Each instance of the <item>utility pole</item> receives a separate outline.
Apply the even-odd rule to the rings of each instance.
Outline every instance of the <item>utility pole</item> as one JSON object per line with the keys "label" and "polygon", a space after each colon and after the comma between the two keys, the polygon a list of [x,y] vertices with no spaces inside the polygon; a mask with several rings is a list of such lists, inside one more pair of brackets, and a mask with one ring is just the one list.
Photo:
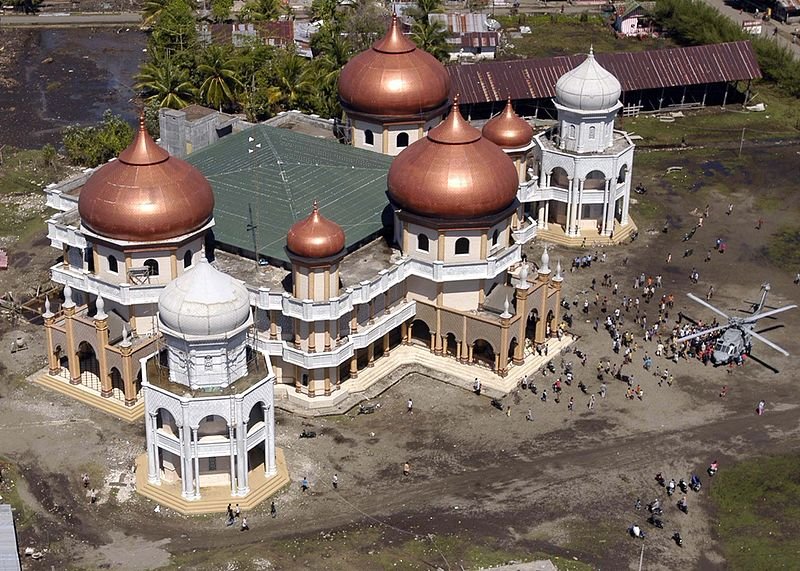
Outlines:
{"label": "utility pole", "polygon": [[256,233],[257,227],[254,223],[253,213],[252,208],[252,204],[248,203],[249,218],[249,222],[246,227],[247,231],[251,233],[253,243],[256,266],[258,269],[259,263],[259,259]]}
{"label": "utility pole", "polygon": [[741,136],[739,149],[738,154],[739,159],[741,156],[743,146],[745,131],[746,128],[743,127]]}

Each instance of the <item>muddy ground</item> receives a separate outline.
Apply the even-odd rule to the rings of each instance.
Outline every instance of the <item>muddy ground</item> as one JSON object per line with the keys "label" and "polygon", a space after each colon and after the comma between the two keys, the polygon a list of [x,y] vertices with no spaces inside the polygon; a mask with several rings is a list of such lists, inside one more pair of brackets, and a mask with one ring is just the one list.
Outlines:
{"label": "muddy ground", "polygon": [[[539,551],[576,559],[602,569],[637,569],[642,545],[624,533],[633,521],[647,528],[645,512],[632,509],[637,496],[645,502],[659,496],[665,503],[665,530],[652,530],[644,551],[645,569],[725,569],[724,553],[714,534],[713,510],[705,492],[689,494],[689,515],[681,514],[652,479],[656,471],[676,480],[718,458],[722,467],[753,455],[799,450],[800,419],[795,370],[800,349],[800,311],[789,311],[764,326],[779,326],[764,335],[792,353],[788,358],[754,342],[754,354],[779,372],[753,362],[731,371],[682,360],[677,365],[655,357],[654,364],[675,374],[673,387],[661,386],[640,367],[643,351],[654,354],[654,343],[643,344],[628,369],[644,389],[644,400],[625,400],[623,382],[610,381],[608,395],[592,411],[576,385],[582,379],[596,393],[595,365],[600,357],[620,364],[606,333],[594,333],[592,323],[601,311],[591,303],[588,317],[574,310],[577,347],[590,354],[586,368],[577,366],[576,383],[567,388],[560,404],[542,401],[527,392],[511,403],[511,417],[492,408],[487,400],[413,373],[379,397],[382,407],[377,414],[304,420],[280,412],[277,416],[278,445],[284,449],[294,484],[275,499],[279,517],[271,520],[267,506],[248,515],[249,534],[225,527],[220,516],[185,518],[166,510],[154,514],[154,505],[120,487],[115,498],[92,507],[77,479],[86,470],[96,479],[124,480],[135,455],[144,452],[144,425],[128,425],[20,380],[20,375],[42,365],[44,354],[40,341],[25,352],[11,356],[8,341],[21,331],[35,340],[37,328],[14,328],[4,322],[0,358],[5,368],[0,387],[0,450],[22,471],[22,499],[39,513],[20,532],[21,545],[49,549],[41,563],[29,562],[29,569],[152,569],[167,565],[188,569],[252,569],[433,568],[458,568],[458,554],[443,548],[424,558],[408,546],[415,541],[436,544],[455,537],[476,549],[503,550],[519,556]],[[633,244],[606,249],[607,261],[566,275],[563,298],[591,296],[590,280],[611,272],[620,285],[620,296],[599,288],[610,300],[632,293],[633,277],[641,272],[664,275],[664,292],[676,295],[671,324],[679,311],[707,322],[713,315],[684,296],[689,290],[703,297],[711,283],[717,288],[712,302],[725,311],[741,316],[766,280],[772,284],[769,306],[795,302],[800,288],[791,282],[795,272],[774,267],[762,253],[774,230],[795,220],[799,200],[787,191],[776,204],[756,197],[791,188],[789,172],[721,172],[711,164],[701,186],[679,192],[679,179],[648,178],[649,194],[631,212],[641,211],[639,238]],[[41,241],[18,248],[31,258],[0,277],[5,292],[7,283],[24,283],[24,273],[46,267],[55,256]],[[707,203],[712,212],[690,242],[681,241]],[[717,237],[727,239],[727,252],[702,261]],[[556,247],[550,260],[569,260],[578,252]],[[296,438],[304,426],[318,431],[314,441]],[[761,398],[768,402],[765,416],[755,416],[754,407]],[[668,538],[677,529],[685,537],[680,550]],[[693,266],[701,272],[699,284],[691,285],[687,276]],[[297,482],[307,475],[311,493],[303,495]],[[668,234],[659,232],[666,216],[672,221]],[[412,475],[403,478],[400,467],[408,460]],[[414,400],[414,415],[404,412],[407,398]],[[641,303],[652,323],[656,308]],[[329,481],[336,472],[341,485],[334,491]],[[723,214],[728,201],[735,203],[734,215]],[[722,384],[731,387],[727,398],[718,397]],[[566,409],[570,395],[577,401],[574,413]],[[530,258],[539,259],[541,247],[530,248]],[[540,390],[554,380],[538,376]],[[769,155],[754,160],[768,165]],[[787,157],[800,149],[781,150]],[[625,327],[635,330],[628,314]],[[534,421],[524,419],[530,407]],[[681,257],[690,246],[695,254]],[[746,179],[771,182],[746,184]]]}

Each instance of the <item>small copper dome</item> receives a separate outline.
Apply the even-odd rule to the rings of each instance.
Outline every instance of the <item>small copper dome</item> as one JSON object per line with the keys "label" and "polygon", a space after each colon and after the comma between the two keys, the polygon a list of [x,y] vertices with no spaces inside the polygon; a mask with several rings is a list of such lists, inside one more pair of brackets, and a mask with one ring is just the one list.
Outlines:
{"label": "small copper dome", "polygon": [[312,213],[307,217],[294,223],[289,230],[287,236],[287,247],[290,252],[300,257],[313,258],[325,258],[333,256],[341,252],[345,246],[345,235],[341,227],[336,223],[324,217],[319,211],[317,202],[315,200]]}
{"label": "small copper dome", "polygon": [[101,167],[87,180],[79,195],[79,212],[82,224],[95,233],[112,239],[143,242],[174,238],[198,229],[209,221],[213,215],[214,199],[211,187],[201,172],[184,161],[172,156],[156,144],[147,132],[141,118],[138,131],[131,145],[122,152],[118,159]]}
{"label": "small copper dome", "polygon": [[395,158],[388,172],[388,192],[392,201],[402,208],[421,215],[447,219],[474,218],[495,214],[508,207],[515,200],[519,182],[514,162],[496,145],[485,138],[461,116],[456,98],[451,112],[444,122],[430,131],[426,137],[410,145]]}
{"label": "small copper dome", "polygon": [[387,34],[381,39],[375,42],[370,49],[357,55],[344,66],[339,77],[338,88],[340,101],[345,109],[379,116],[400,116],[417,115],[439,108],[447,102],[450,91],[450,77],[442,64],[430,54],[420,49],[402,34],[396,15],[393,15]]}
{"label": "small copper dome", "polygon": [[524,147],[530,144],[533,136],[533,128],[524,120],[517,115],[514,111],[509,97],[506,107],[502,112],[494,117],[484,125],[482,132],[483,136],[500,147],[506,149],[514,149]]}

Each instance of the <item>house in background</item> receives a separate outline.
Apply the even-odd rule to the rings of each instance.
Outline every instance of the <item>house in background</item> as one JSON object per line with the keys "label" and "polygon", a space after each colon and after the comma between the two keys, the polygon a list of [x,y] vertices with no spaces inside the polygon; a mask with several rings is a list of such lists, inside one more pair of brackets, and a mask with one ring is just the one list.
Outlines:
{"label": "house in background", "polygon": [[634,0],[629,0],[624,6],[617,11],[617,15],[614,24],[614,28],[619,34],[630,37],[647,36],[654,35],[657,31],[654,25],[652,17],[652,11],[655,7],[655,2],[638,2]]}
{"label": "house in background", "polygon": [[261,44],[279,47],[286,47],[294,43],[294,22],[286,20],[268,21],[252,23],[218,24],[203,24],[199,31],[200,40],[207,45],[211,44],[224,45],[231,44],[236,47]]}
{"label": "house in background", "polygon": [[430,23],[439,22],[450,36],[447,41],[448,49],[452,60],[459,60],[494,59],[499,41],[499,24],[488,15],[479,13],[451,13],[447,14],[435,13],[428,16]]}

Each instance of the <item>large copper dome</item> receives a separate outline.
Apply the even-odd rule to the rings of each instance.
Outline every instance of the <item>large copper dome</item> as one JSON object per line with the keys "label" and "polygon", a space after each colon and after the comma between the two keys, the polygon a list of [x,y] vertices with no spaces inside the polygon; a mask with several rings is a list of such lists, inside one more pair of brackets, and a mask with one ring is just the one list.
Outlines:
{"label": "large copper dome", "polygon": [[485,124],[482,130],[483,136],[502,148],[507,149],[515,149],[524,147],[530,144],[533,136],[533,128],[524,120],[515,113],[511,104],[511,99],[509,98],[505,109]]}
{"label": "large copper dome", "polygon": [[421,215],[448,219],[475,218],[494,214],[508,207],[515,200],[519,182],[513,161],[496,145],[485,138],[461,116],[456,98],[451,112],[444,122],[430,131],[426,137],[410,145],[395,158],[388,172],[388,192],[391,199],[399,207]]}
{"label": "large copper dome", "polygon": [[450,90],[450,78],[443,65],[431,55],[420,49],[402,34],[396,15],[393,15],[387,34],[372,45],[371,49],[357,55],[342,69],[338,83],[339,97],[343,107],[347,110],[382,116],[401,116],[416,115],[439,108],[447,102]]}
{"label": "large copper dome", "polygon": [[319,211],[317,202],[315,201],[310,215],[292,225],[287,234],[287,247],[290,252],[300,257],[313,258],[325,258],[333,256],[341,252],[345,246],[345,234],[339,225],[323,216]]}
{"label": "large copper dome", "polygon": [[210,185],[201,172],[184,161],[174,157],[155,143],[145,129],[143,120],[140,120],[139,129],[131,145],[122,152],[118,159],[103,166],[89,178],[80,192],[79,209],[82,224],[95,233],[113,239],[140,242],[154,241],[178,237],[202,226],[212,218],[214,206],[214,197]]}

